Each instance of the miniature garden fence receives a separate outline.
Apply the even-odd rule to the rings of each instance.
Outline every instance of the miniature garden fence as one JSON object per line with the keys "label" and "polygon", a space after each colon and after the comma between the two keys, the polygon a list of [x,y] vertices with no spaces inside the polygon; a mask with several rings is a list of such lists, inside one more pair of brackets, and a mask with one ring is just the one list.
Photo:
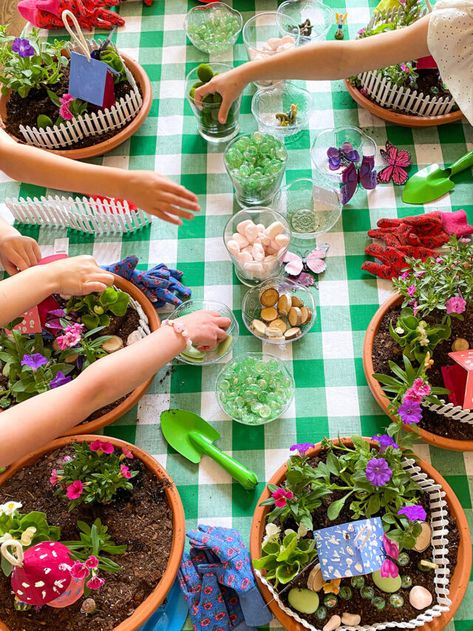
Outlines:
{"label": "miniature garden fence", "polygon": [[[392,109],[424,117],[445,115],[457,108],[456,104],[452,97],[445,96],[441,97],[426,95],[415,90],[396,85],[386,77],[382,77],[377,71],[369,71],[356,76],[362,88],[370,98],[386,109]],[[394,10],[381,16],[374,14],[366,28],[370,29],[398,16],[403,10]]]}
{"label": "miniature garden fence", "polygon": [[[404,459],[403,466],[405,470],[424,492],[428,493],[431,514],[432,542],[432,560],[438,566],[435,570],[434,580],[436,596],[436,604],[420,614],[414,619],[407,622],[395,622],[377,623],[370,625],[360,625],[355,628],[361,631],[380,631],[386,629],[414,629],[422,626],[440,616],[450,608],[449,590],[450,574],[447,545],[448,525],[447,503],[444,498],[446,494],[441,487],[423,472],[413,459]],[[267,588],[281,609],[309,631],[321,631],[300,617],[298,614],[284,605],[273,585],[266,580],[259,570],[255,570],[258,577]],[[354,628],[342,625],[337,631],[347,631]]]}
{"label": "miniature garden fence", "polygon": [[6,199],[5,204],[16,220],[21,223],[44,226],[67,227],[91,234],[100,235],[112,233],[120,234],[133,232],[151,223],[150,217],[143,211],[130,209],[128,202],[112,199],[97,199],[85,197],[75,199],[71,197],[59,196],[40,197],[42,198],[12,199]]}
{"label": "miniature garden fence", "polygon": [[447,403],[441,399],[441,405],[435,404],[427,404],[424,406],[431,410],[452,420],[456,420],[464,423],[473,424],[473,410],[464,409],[460,406],[456,406],[452,403]]}
{"label": "miniature garden fence", "polygon": [[[24,139],[28,144],[47,149],[63,149],[78,142],[87,137],[101,134],[122,128],[134,118],[142,107],[143,101],[140,91],[131,73],[126,68],[127,77],[132,89],[128,94],[115,103],[112,107],[90,113],[86,113],[69,121],[56,125],[42,128],[20,125],[19,129]],[[89,40],[90,49],[97,49],[102,43],[95,40]]]}

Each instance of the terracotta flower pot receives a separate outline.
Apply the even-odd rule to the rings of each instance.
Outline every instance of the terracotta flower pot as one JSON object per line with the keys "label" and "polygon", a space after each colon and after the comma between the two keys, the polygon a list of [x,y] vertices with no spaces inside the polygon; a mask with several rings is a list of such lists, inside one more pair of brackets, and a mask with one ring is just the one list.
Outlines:
{"label": "terracotta flower pot", "polygon": [[[110,151],[118,146],[133,135],[139,129],[146,119],[152,104],[152,89],[150,79],[141,65],[133,59],[122,53],[121,55],[127,67],[131,72],[142,92],[143,103],[141,108],[135,118],[125,127],[120,130],[112,137],[89,147],[74,149],[48,150],[55,154],[74,159],[83,159],[100,156]],[[9,96],[0,96],[0,125],[2,120],[6,120],[6,108]],[[10,135],[16,142],[24,142],[23,140],[11,135]]]}
{"label": "terracotta flower pot", "polygon": [[[471,539],[467,520],[464,511],[452,489],[438,472],[430,464],[418,459],[417,464],[432,480],[441,485],[446,494],[446,499],[450,513],[456,521],[459,532],[460,540],[458,552],[457,564],[453,571],[450,584],[450,598],[452,602],[450,610],[434,620],[419,628],[423,631],[443,631],[456,612],[462,601],[469,583],[472,559]],[[253,518],[250,535],[250,550],[251,558],[255,559],[261,557],[261,545],[265,532],[265,522],[270,506],[261,507],[259,503],[271,497],[267,486],[260,497]],[[264,598],[275,617],[287,631],[307,631],[302,625],[282,611],[268,590],[257,577],[258,586]],[[283,464],[274,474],[268,482],[268,484],[280,485],[284,482],[287,471],[287,465]],[[322,443],[318,443],[307,454],[315,457],[320,451]],[[341,443],[352,445],[350,438],[341,438]],[[331,442],[337,443],[339,441],[335,440]]]}
{"label": "terracotta flower pot", "polygon": [[401,126],[412,127],[431,127],[459,121],[463,118],[463,113],[459,110],[440,116],[418,116],[400,113],[382,107],[373,101],[366,97],[345,78],[345,84],[348,91],[354,100],[365,109],[375,116],[387,121]]}
{"label": "terracotta flower pot", "polygon": [[[118,405],[112,410],[94,420],[75,426],[65,433],[66,436],[81,434],[89,434],[95,432],[104,427],[111,424],[120,418],[134,406],[135,406],[145,393],[154,378],[152,377],[136,388]],[[115,274],[114,285],[119,289],[126,292],[140,304],[148,319],[149,326],[151,331],[157,330],[160,326],[160,321],[155,308],[146,296],[134,285],[130,282]]]}
{"label": "terracotta flower pot", "polygon": [[[369,325],[365,336],[363,350],[363,365],[364,371],[368,385],[374,397],[384,413],[393,419],[394,417],[388,412],[389,400],[383,391],[380,383],[372,376],[374,372],[373,363],[373,348],[374,340],[384,316],[394,307],[402,303],[402,297],[398,294],[394,294],[379,308],[373,317]],[[422,428],[416,427],[415,431],[419,433],[421,438],[426,442],[432,445],[440,448],[464,452],[465,451],[473,451],[473,440],[450,439],[428,431]],[[404,425],[405,429],[412,431],[410,426]]]}
{"label": "terracotta flower pot", "polygon": [[[168,565],[160,581],[153,591],[135,610],[132,615],[119,624],[114,631],[136,631],[164,601],[174,582],[181,562],[185,539],[185,516],[180,496],[172,479],[161,465],[149,454],[128,442],[113,438],[107,437],[107,441],[119,448],[125,447],[129,449],[158,479],[168,481],[169,485],[165,487],[165,494],[173,515],[173,535]],[[103,439],[103,436],[91,435],[79,435],[60,438],[14,463],[4,474],[0,475],[0,486],[13,476],[18,470],[33,464],[44,455],[74,442],[91,442],[97,439]],[[10,631],[6,621],[0,621],[0,631]]]}

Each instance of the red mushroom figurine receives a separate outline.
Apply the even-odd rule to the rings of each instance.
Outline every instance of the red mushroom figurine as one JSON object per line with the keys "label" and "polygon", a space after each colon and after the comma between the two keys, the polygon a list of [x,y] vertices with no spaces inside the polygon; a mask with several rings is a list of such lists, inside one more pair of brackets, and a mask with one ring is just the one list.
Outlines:
{"label": "red mushroom figurine", "polygon": [[[58,542],[42,542],[24,551],[19,541],[9,540],[2,544],[1,553],[14,567],[11,577],[12,589],[19,601],[28,605],[39,606],[50,604],[61,607],[68,606],[80,598],[84,589],[84,581],[71,578],[71,568],[74,563],[70,556],[70,549]],[[8,548],[13,548],[16,553],[15,557]]]}

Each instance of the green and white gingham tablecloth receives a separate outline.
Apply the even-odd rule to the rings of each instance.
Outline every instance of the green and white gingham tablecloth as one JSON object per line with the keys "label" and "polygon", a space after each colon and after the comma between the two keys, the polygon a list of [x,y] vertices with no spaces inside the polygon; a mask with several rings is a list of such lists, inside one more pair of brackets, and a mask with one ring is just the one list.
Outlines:
{"label": "green and white gingham tablecloth", "polygon": [[[155,456],[175,480],[184,504],[189,529],[199,522],[238,528],[248,540],[253,511],[265,481],[288,456],[288,447],[295,442],[318,441],[325,436],[360,434],[371,437],[387,424],[366,384],[361,359],[363,338],[371,317],[390,292],[390,284],[361,271],[368,230],[381,217],[400,217],[435,210],[466,209],[473,222],[473,189],[470,170],[457,176],[454,193],[439,202],[416,208],[402,203],[400,187],[381,186],[369,193],[361,189],[343,211],[341,221],[321,240],[330,244],[327,268],[316,291],[317,319],[311,333],[282,352],[275,346],[265,349],[282,357],[295,377],[296,397],[284,417],[264,427],[245,427],[226,418],[216,401],[215,380],[221,366],[199,367],[175,364],[171,375],[160,372],[138,407],[104,432],[135,443]],[[196,121],[185,98],[185,77],[189,70],[208,58],[187,42],[183,26],[186,11],[197,4],[191,0],[155,0],[152,7],[142,6],[141,2],[125,2],[119,9],[127,24],[115,37],[119,49],[140,61],[152,81],[153,105],[147,121],[129,141],[95,162],[125,169],[156,169],[197,193],[203,211],[179,229],[158,221],[136,234],[121,238],[99,238],[63,230],[28,228],[23,230],[38,239],[44,251],[49,253],[56,237],[70,236],[69,254],[91,253],[102,263],[109,263],[131,254],[139,255],[142,270],[163,261],[184,271],[184,281],[192,287],[194,298],[216,299],[232,307],[241,325],[237,351],[261,351],[261,343],[247,332],[241,320],[241,302],[245,289],[236,279],[222,240],[223,227],[235,208],[232,187],[224,169],[222,147],[209,146],[196,132]],[[355,105],[341,81],[306,83],[315,98],[309,128],[289,148],[286,182],[313,174],[309,148],[320,129],[345,125],[361,126],[382,147],[387,140],[412,152],[412,172],[433,162],[450,163],[473,147],[473,128],[465,122],[437,128],[409,129],[386,124]],[[253,494],[244,490],[212,460],[204,457],[199,467],[190,463],[167,446],[159,430],[159,414],[170,406],[192,410],[211,422],[222,435],[219,446],[257,472],[261,483]],[[415,451],[439,470],[456,492],[473,526],[473,454],[444,451],[422,444]],[[350,38],[367,23],[377,0],[328,0],[335,10],[347,12]],[[456,616],[446,631],[473,631],[473,582]],[[0,202],[9,197],[45,194],[45,189],[12,182],[0,174]],[[246,20],[257,12],[277,9],[277,0],[235,0],[233,4]],[[257,129],[249,107],[254,88],[248,88],[243,96],[241,119],[242,133]],[[237,65],[247,60],[241,37],[233,50],[209,59]]]}

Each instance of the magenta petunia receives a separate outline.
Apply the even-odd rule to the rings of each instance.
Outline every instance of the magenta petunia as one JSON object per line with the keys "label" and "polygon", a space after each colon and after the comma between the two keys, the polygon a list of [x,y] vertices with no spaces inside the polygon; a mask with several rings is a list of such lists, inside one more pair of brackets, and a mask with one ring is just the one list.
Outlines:
{"label": "magenta petunia", "polygon": [[399,552],[400,552],[398,544],[394,541],[390,539],[384,533],[383,538],[383,545],[386,552],[392,559],[397,560],[399,556]]}
{"label": "magenta petunia", "polygon": [[367,462],[365,474],[368,481],[374,486],[381,487],[388,483],[391,479],[392,475],[392,471],[387,462],[384,458],[374,458]]}
{"label": "magenta petunia", "polygon": [[57,474],[57,470],[54,468],[51,472],[50,478],[49,480],[51,485],[54,486],[57,484],[59,479]]}
{"label": "magenta petunia", "polygon": [[120,464],[120,475],[126,479],[130,479],[132,477],[132,473],[130,471],[128,466],[122,464],[121,466]]}
{"label": "magenta petunia", "polygon": [[424,397],[428,396],[431,392],[431,388],[429,384],[423,379],[419,377],[415,379],[411,387],[406,393],[404,400],[406,397],[408,391],[410,394],[409,399],[413,400],[413,397],[419,397],[421,401]]}
{"label": "magenta petunia", "polygon": [[445,304],[448,315],[453,313],[460,314],[464,312],[466,308],[466,302],[462,296],[457,295],[452,297],[447,300]]}
{"label": "magenta petunia", "polygon": [[420,505],[410,505],[404,507],[399,510],[397,514],[405,516],[410,521],[425,521],[427,514],[424,508]]}
{"label": "magenta petunia", "polygon": [[88,577],[90,572],[89,571],[89,570],[84,563],[77,561],[72,565],[70,572],[72,577],[78,579],[84,579]]}
{"label": "magenta petunia", "polygon": [[413,297],[416,292],[416,286],[413,284],[407,288],[407,292],[410,297]]}
{"label": "magenta petunia", "polygon": [[123,447],[122,450],[122,454],[128,459],[133,459],[134,457],[133,453],[126,447]]}
{"label": "magenta petunia", "polygon": [[69,500],[74,500],[79,498],[82,494],[84,490],[84,485],[80,480],[76,480],[69,485],[68,484],[66,491],[66,495]]}
{"label": "magenta petunia", "polygon": [[418,424],[422,417],[422,411],[421,407],[420,402],[407,399],[402,401],[403,402],[398,409],[398,414],[402,422],[408,425],[413,424]]}
{"label": "magenta petunia", "polygon": [[65,120],[71,120],[75,117],[70,110],[70,104],[74,101],[74,97],[67,93],[60,97],[60,104],[59,115]]}
{"label": "magenta petunia", "polygon": [[102,578],[97,576],[95,576],[88,581],[87,580],[86,587],[87,587],[92,590],[97,590],[101,588],[105,583],[105,579]]}
{"label": "magenta petunia", "polygon": [[89,445],[89,450],[96,452],[100,455],[102,453],[108,455],[112,454],[115,450],[111,442],[99,440],[92,441]]}
{"label": "magenta petunia", "polygon": [[399,570],[396,564],[390,559],[386,559],[383,563],[380,569],[380,573],[383,578],[389,578],[387,577],[396,578],[399,574]]}
{"label": "magenta petunia", "polygon": [[278,508],[282,508],[286,506],[288,500],[292,500],[294,498],[294,494],[290,491],[279,487],[276,491],[272,492],[272,496],[275,500],[275,504]]}
{"label": "magenta petunia", "polygon": [[96,556],[92,555],[90,556],[89,556],[85,562],[85,566],[90,570],[97,569],[99,565],[99,560]]}

